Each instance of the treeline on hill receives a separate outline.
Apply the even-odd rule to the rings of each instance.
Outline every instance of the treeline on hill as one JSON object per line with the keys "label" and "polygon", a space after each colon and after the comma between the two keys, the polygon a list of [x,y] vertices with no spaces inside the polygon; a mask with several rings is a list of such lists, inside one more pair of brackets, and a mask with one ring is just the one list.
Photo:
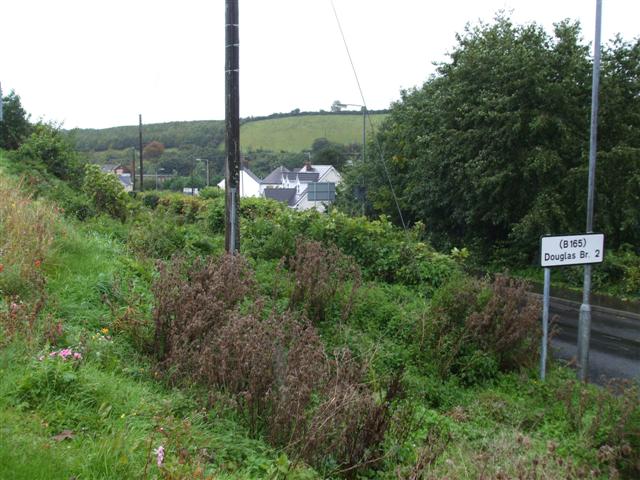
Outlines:
{"label": "treeline on hill", "polygon": [[[389,181],[393,186],[406,223],[424,222],[428,239],[441,249],[466,246],[486,263],[493,260],[501,265],[521,266],[535,263],[540,235],[583,231],[586,215],[592,65],[588,46],[582,42],[580,25],[567,21],[557,24],[551,36],[535,23],[517,27],[507,18],[499,15],[493,23],[469,27],[458,38],[449,61],[439,65],[436,73],[421,87],[403,92],[401,100],[394,104],[377,138],[387,162],[384,166],[372,152],[366,164],[354,166],[347,178],[345,199],[351,198],[361,184],[367,187],[367,209],[372,216],[383,212],[400,224]],[[617,37],[603,48],[596,180],[595,229],[606,234],[607,249],[640,254],[640,41],[626,42]],[[635,293],[640,292],[640,281],[635,280]]]}
{"label": "treeline on hill", "polygon": [[[179,177],[162,183],[163,188],[179,190],[186,186],[204,187],[206,178],[205,164],[195,163],[197,158],[209,160],[209,176],[212,184],[217,183],[224,175],[225,152],[223,147],[224,139],[223,121],[202,121],[198,122],[178,122],[144,125],[143,132],[145,171],[150,181],[144,188],[155,188],[155,173]],[[288,114],[276,114],[262,118],[277,121],[282,118],[296,116],[305,116],[309,123],[298,139],[299,151],[289,145],[286,138],[280,138],[282,127],[277,125],[262,126],[254,135],[258,143],[265,138],[270,139],[268,147],[249,147],[243,150],[242,165],[249,168],[260,177],[264,177],[281,164],[290,169],[301,166],[311,157],[315,164],[332,164],[341,171],[346,163],[360,155],[361,147],[358,143],[344,145],[337,141],[321,137],[323,130],[323,125],[316,125],[313,119],[321,114],[292,112]],[[86,161],[99,164],[122,164],[129,165],[138,160],[139,137],[137,125],[102,129],[76,129],[69,132],[70,137]],[[353,112],[324,112],[336,116],[353,116]],[[357,122],[355,139],[359,137],[361,126]],[[341,124],[332,124],[333,129],[340,131]],[[241,121],[245,124],[258,119],[252,118]],[[349,123],[349,131],[354,127]],[[274,141],[279,148],[273,146]]]}

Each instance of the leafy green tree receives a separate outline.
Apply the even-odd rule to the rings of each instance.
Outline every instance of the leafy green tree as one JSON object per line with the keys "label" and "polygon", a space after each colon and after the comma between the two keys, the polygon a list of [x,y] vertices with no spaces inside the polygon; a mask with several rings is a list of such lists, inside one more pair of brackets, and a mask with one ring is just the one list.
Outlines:
{"label": "leafy green tree", "polygon": [[[584,229],[588,161],[591,70],[588,47],[582,44],[579,24],[566,21],[556,25],[552,36],[536,25],[515,26],[505,16],[498,16],[494,23],[469,27],[458,37],[449,62],[439,65],[437,72],[421,88],[403,92],[401,100],[394,105],[378,136],[400,206],[408,223],[423,222],[432,241],[444,248],[465,244],[487,254],[497,253],[511,261],[533,260],[540,234],[577,231]],[[638,170],[639,86],[637,46],[617,42],[603,56],[602,104],[601,157],[596,226],[617,242],[640,242],[637,210]],[[383,164],[371,161],[354,167],[347,176],[346,191],[363,179],[368,191],[368,199],[374,210],[399,219]],[[615,183],[623,183],[622,192],[616,193]]]}
{"label": "leafy green tree", "polygon": [[30,115],[22,108],[20,97],[12,90],[8,95],[2,98],[3,106],[3,119],[0,123],[0,148],[11,150],[16,150],[29,135],[32,127],[29,121]]}
{"label": "leafy green tree", "polygon": [[102,172],[98,165],[90,164],[84,165],[84,181],[82,187],[83,192],[92,199],[97,212],[104,213],[123,221],[127,218],[128,198],[123,186],[114,174]]}
{"label": "leafy green tree", "polygon": [[78,184],[82,174],[77,155],[67,136],[63,134],[60,128],[54,125],[42,123],[38,123],[33,127],[33,132],[22,144],[16,152],[17,161],[38,166],[42,166],[51,174],[63,180]]}

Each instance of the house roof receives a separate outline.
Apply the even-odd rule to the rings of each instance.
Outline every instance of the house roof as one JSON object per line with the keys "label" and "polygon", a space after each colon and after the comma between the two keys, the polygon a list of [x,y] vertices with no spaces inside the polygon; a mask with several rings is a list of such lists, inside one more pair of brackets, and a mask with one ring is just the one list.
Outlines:
{"label": "house roof", "polygon": [[[248,176],[258,184],[262,183],[262,182],[252,171],[245,167],[244,167],[240,170],[244,172],[248,175]],[[223,188],[224,188],[225,184],[225,179],[222,179],[217,185],[218,187]]]}
{"label": "house roof", "polygon": [[263,182],[249,169],[250,168],[244,167],[241,169],[248,174],[252,179],[258,183],[259,183]]}
{"label": "house roof", "polygon": [[114,171],[119,165],[120,164],[105,164],[101,166],[101,171],[104,173],[110,173]]}
{"label": "house roof", "polygon": [[287,178],[291,181],[300,180],[298,181],[306,183],[313,182],[317,182],[319,178],[319,172],[314,172],[301,171],[297,172],[289,172],[285,174],[286,178]]}
{"label": "house roof", "polygon": [[296,189],[294,188],[266,188],[264,191],[264,197],[276,200],[280,202],[286,203],[290,206],[295,205]]}
{"label": "house roof", "polygon": [[261,181],[264,184],[282,184],[282,178],[284,173],[288,173],[290,170],[283,166],[280,166],[275,169]]}

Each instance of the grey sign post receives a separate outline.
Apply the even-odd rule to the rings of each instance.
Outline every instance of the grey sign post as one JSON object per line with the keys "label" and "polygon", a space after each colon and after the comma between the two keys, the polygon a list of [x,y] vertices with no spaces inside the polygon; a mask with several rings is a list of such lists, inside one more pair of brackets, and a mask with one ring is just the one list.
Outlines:
{"label": "grey sign post", "polygon": [[544,271],[543,308],[542,322],[543,332],[541,356],[540,375],[541,380],[545,380],[547,355],[550,294],[551,267],[556,267],[578,265],[590,265],[603,262],[604,256],[604,234],[598,234],[588,233],[579,235],[567,235],[545,236],[541,238],[540,251],[540,261]]}

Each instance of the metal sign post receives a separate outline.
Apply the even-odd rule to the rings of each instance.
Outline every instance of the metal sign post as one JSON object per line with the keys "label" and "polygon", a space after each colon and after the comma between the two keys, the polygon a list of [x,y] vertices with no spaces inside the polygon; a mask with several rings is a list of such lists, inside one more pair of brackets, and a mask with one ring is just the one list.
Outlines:
{"label": "metal sign post", "polygon": [[[602,0],[596,0],[596,19],[594,49],[594,57],[592,81],[592,95],[590,137],[589,166],[587,208],[586,230],[591,234],[593,227],[593,218],[595,187],[595,178],[597,147],[597,131],[599,103],[598,99],[601,55],[600,49],[601,41],[601,30]],[[591,310],[590,301],[592,265],[584,265],[583,302],[580,311],[578,330],[578,365],[579,369],[578,376],[581,381],[587,381],[589,348],[591,324]]]}
{"label": "metal sign post", "polygon": [[548,340],[548,326],[549,314],[550,292],[550,279],[551,269],[547,267],[544,270],[544,279],[543,302],[543,314],[542,321],[543,333],[541,355],[540,378],[544,382],[546,375],[547,352]]}
{"label": "metal sign post", "polygon": [[601,263],[604,258],[604,235],[599,233],[588,233],[579,235],[567,235],[545,236],[541,238],[540,249],[540,263],[544,270],[543,312],[542,319],[543,334],[541,355],[540,376],[541,380],[545,380],[548,339],[548,331],[550,296],[550,285],[551,267],[557,267],[579,265],[591,266],[592,264]]}

